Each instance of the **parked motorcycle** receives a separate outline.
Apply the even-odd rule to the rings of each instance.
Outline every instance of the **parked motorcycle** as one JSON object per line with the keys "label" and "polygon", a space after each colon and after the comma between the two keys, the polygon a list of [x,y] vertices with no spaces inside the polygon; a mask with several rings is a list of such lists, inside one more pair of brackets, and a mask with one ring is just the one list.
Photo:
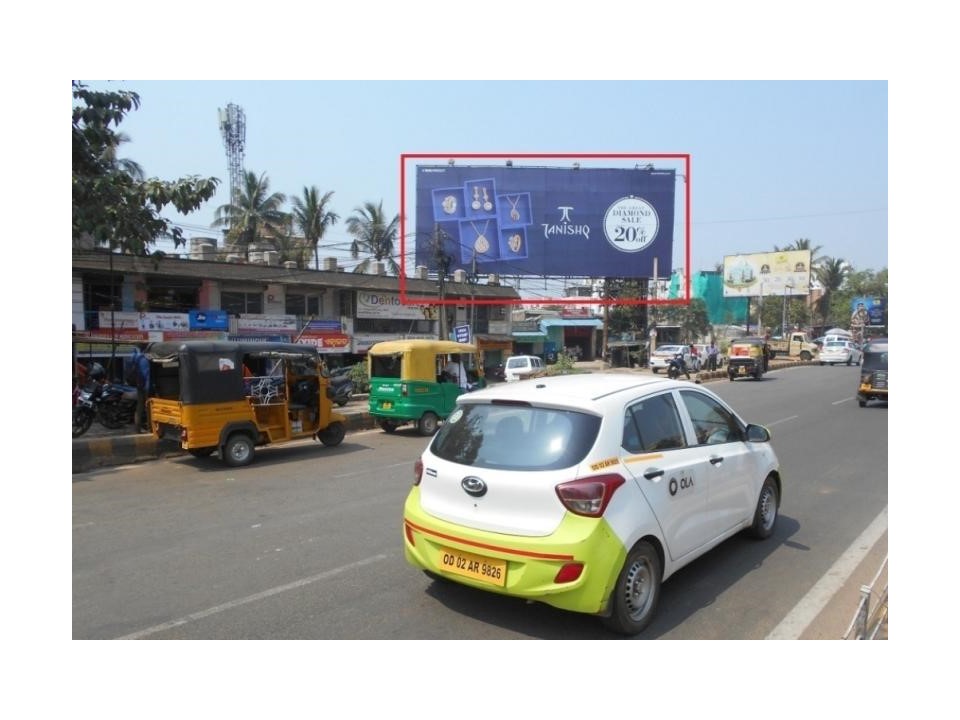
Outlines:
{"label": "parked motorcycle", "polygon": [[108,429],[119,429],[125,425],[134,423],[137,400],[137,390],[135,386],[118,383],[107,383],[102,385],[99,400],[95,405],[97,409],[97,420]]}
{"label": "parked motorcycle", "polygon": [[92,400],[92,388],[88,389],[83,389],[79,387],[75,387],[73,393],[73,405],[72,409],[73,421],[73,438],[78,437],[85,433],[91,426],[95,417],[95,411]]}
{"label": "parked motorcycle", "polygon": [[329,382],[329,389],[330,397],[338,406],[342,407],[346,405],[352,397],[354,390],[354,384],[352,379],[348,373],[331,375]]}

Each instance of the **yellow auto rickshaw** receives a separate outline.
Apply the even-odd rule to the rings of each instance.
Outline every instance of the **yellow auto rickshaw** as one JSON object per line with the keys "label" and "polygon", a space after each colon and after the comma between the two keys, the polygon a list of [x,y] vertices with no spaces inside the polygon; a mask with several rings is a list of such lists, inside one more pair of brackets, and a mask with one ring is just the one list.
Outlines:
{"label": "yellow auto rickshaw", "polygon": [[218,451],[223,462],[230,466],[243,466],[252,462],[256,446],[312,437],[327,446],[337,446],[345,437],[346,417],[333,411],[328,382],[317,348],[306,344],[258,342],[175,341],[150,344],[145,351],[151,362],[152,393],[148,401],[151,429],[156,437],[177,440],[185,450],[197,457],[206,457]]}
{"label": "yellow auto rickshaw", "polygon": [[391,433],[409,421],[415,424],[420,434],[429,436],[436,432],[439,421],[444,419],[453,411],[458,395],[485,385],[479,350],[476,345],[440,340],[412,339],[377,343],[369,349],[367,359],[370,385],[369,411],[384,431]]}
{"label": "yellow auto rickshaw", "polygon": [[733,381],[739,377],[750,377],[759,380],[768,369],[770,354],[770,349],[764,338],[758,337],[741,337],[732,341],[728,350],[727,371],[729,380]]}

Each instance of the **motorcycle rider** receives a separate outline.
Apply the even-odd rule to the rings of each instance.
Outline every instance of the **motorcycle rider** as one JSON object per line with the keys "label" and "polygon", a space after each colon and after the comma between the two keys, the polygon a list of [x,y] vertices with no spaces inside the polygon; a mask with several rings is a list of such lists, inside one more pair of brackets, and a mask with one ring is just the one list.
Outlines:
{"label": "motorcycle rider", "polygon": [[686,379],[690,380],[691,378],[689,370],[686,365],[684,358],[683,352],[675,354],[672,363],[675,364],[678,369],[686,375]]}

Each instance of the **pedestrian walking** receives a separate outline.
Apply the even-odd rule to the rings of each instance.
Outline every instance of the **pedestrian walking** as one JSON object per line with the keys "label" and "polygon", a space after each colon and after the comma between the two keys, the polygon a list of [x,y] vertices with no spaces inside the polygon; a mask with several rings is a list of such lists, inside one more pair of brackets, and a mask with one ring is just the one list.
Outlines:
{"label": "pedestrian walking", "polygon": [[145,433],[150,431],[149,424],[147,401],[150,389],[150,364],[149,359],[144,352],[147,343],[137,343],[131,356],[132,369],[131,373],[137,390],[137,400],[134,420],[137,433]]}

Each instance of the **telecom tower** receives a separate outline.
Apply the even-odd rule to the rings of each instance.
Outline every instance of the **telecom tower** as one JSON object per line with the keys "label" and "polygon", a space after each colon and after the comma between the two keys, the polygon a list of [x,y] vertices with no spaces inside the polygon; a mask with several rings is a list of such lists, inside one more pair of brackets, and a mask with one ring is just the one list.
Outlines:
{"label": "telecom tower", "polygon": [[242,108],[230,102],[225,110],[218,108],[220,128],[228,158],[230,181],[230,202],[235,206],[239,204],[240,193],[243,182],[244,166],[245,122],[245,116]]}

